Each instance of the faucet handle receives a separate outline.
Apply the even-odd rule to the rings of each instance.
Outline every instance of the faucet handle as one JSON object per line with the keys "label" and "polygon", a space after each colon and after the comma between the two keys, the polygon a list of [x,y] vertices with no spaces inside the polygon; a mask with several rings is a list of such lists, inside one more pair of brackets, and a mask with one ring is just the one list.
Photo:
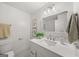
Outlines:
{"label": "faucet handle", "polygon": [[53,36],[53,41],[55,41],[55,38]]}

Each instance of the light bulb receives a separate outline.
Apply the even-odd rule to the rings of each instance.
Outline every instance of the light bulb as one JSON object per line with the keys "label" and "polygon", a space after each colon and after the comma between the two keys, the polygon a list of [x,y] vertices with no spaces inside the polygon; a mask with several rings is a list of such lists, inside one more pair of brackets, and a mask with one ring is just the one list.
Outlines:
{"label": "light bulb", "polygon": [[51,9],[54,11],[56,11],[56,8],[54,7]]}
{"label": "light bulb", "polygon": [[48,14],[50,12],[49,8],[48,10]]}
{"label": "light bulb", "polygon": [[47,13],[48,12],[44,11],[44,14],[47,15]]}

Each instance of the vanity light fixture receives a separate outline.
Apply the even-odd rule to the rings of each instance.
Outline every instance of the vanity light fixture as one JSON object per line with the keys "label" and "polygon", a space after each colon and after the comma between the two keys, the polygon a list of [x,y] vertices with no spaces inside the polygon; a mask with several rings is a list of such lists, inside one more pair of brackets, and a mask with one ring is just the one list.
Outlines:
{"label": "vanity light fixture", "polygon": [[45,11],[44,10],[44,15],[47,15],[51,13],[52,12],[56,11],[55,4],[50,5],[52,6],[47,7]]}

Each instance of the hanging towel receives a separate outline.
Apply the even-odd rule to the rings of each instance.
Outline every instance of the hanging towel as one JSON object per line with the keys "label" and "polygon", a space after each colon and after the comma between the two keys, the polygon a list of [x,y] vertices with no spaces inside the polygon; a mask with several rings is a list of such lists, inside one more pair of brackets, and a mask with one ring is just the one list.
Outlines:
{"label": "hanging towel", "polygon": [[8,38],[10,34],[10,25],[6,24],[0,24],[0,39]]}
{"label": "hanging towel", "polygon": [[78,35],[78,40],[79,38],[79,21],[78,14],[76,14],[76,19],[77,23]]}
{"label": "hanging towel", "polygon": [[3,27],[0,23],[0,39],[4,38]]}
{"label": "hanging towel", "polygon": [[5,38],[9,37],[10,33],[10,25],[4,24],[4,29],[3,30],[4,36]]}
{"label": "hanging towel", "polygon": [[78,40],[78,33],[77,22],[76,21],[77,19],[75,14],[72,14],[69,22],[67,30],[68,34],[68,39],[70,43],[72,43],[77,40]]}

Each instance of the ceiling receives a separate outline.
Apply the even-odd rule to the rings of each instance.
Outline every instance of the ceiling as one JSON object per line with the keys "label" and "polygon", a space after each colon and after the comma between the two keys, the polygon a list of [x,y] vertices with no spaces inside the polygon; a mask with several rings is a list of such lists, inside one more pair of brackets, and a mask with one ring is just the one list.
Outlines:
{"label": "ceiling", "polygon": [[4,2],[7,4],[19,9],[26,12],[31,13],[29,14],[33,13],[43,7],[47,2]]}

